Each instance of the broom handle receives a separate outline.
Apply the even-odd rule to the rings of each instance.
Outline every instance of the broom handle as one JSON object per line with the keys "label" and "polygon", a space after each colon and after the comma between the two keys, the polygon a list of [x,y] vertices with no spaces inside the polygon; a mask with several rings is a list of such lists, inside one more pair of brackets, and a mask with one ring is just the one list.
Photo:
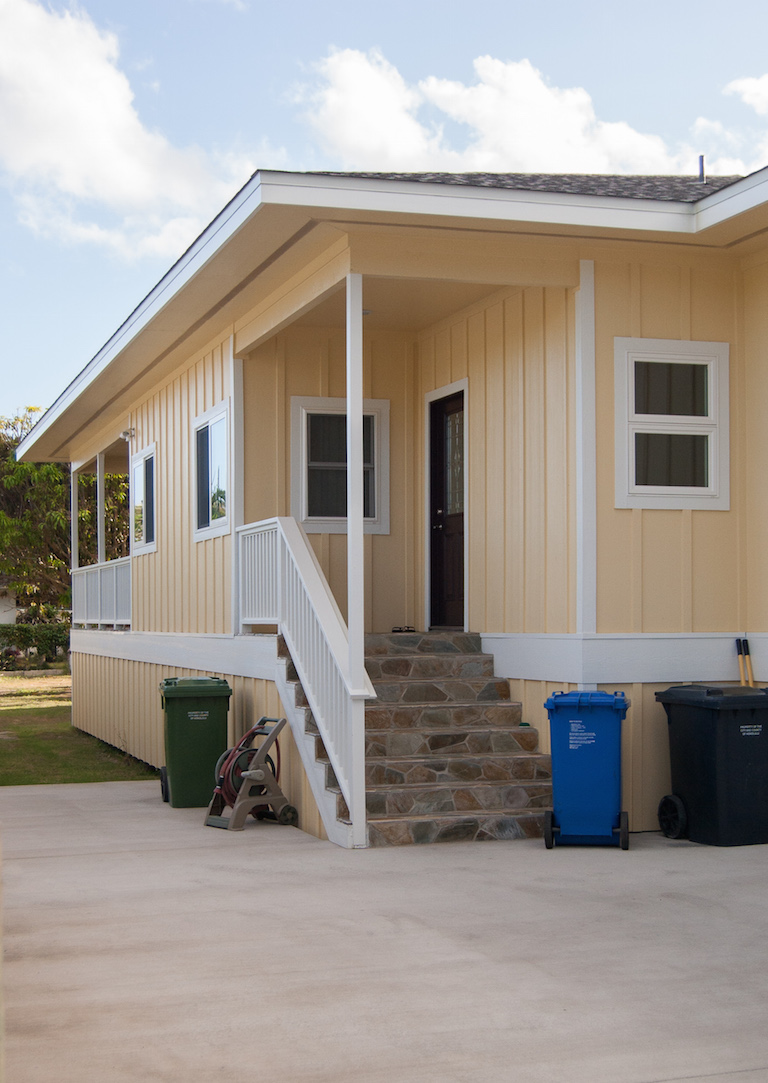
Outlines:
{"label": "broom handle", "polygon": [[754,678],[748,641],[745,637],[742,642],[743,655],[746,667],[748,683],[750,687],[754,687]]}

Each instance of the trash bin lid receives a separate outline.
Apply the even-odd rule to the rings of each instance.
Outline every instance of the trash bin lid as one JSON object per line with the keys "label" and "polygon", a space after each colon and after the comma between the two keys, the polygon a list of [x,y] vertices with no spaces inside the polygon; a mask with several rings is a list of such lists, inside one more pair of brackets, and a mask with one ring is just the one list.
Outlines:
{"label": "trash bin lid", "polygon": [[571,691],[567,692],[559,691],[553,693],[546,701],[544,705],[548,711],[561,708],[577,709],[592,708],[611,708],[624,713],[631,704],[623,692],[608,692],[599,690],[591,691]]}
{"label": "trash bin lid", "polygon": [[163,696],[167,698],[182,697],[196,697],[200,696],[211,697],[231,696],[231,689],[226,679],[214,677],[193,677],[189,678],[167,678],[160,682],[159,689]]}
{"label": "trash bin lid", "polygon": [[691,684],[671,687],[655,693],[656,700],[663,704],[678,704],[717,710],[724,708],[748,709],[757,708],[768,708],[768,688],[762,688],[738,685],[709,684]]}

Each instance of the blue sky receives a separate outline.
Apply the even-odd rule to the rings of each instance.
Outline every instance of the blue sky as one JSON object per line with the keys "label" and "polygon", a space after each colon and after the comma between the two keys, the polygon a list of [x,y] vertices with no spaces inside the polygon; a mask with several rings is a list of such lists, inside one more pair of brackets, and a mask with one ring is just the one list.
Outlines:
{"label": "blue sky", "polygon": [[0,0],[0,297],[5,345],[0,386],[0,416],[28,405],[49,406],[209,220],[255,169],[478,170],[577,172],[693,173],[703,152],[710,172],[744,173],[768,164],[768,9],[763,2],[649,2],[632,6],[599,0],[531,2],[491,0],[473,5],[445,0],[389,0],[385,3],[236,0],[46,0]]}

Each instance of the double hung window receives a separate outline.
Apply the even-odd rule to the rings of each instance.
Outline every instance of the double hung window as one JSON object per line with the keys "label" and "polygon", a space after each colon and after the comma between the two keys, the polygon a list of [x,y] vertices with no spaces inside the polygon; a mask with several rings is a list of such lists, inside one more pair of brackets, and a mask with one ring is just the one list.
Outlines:
{"label": "double hung window", "polygon": [[155,445],[146,448],[132,458],[131,491],[131,551],[135,553],[155,550]]}
{"label": "double hung window", "polygon": [[[292,398],[292,513],[308,532],[339,533],[346,531],[347,500],[347,432],[345,400],[308,397]],[[385,400],[366,400],[363,409],[363,485],[364,529],[370,533],[389,533],[389,402]]]}
{"label": "double hung window", "polygon": [[729,506],[728,369],[728,344],[721,343],[625,338],[615,338],[616,485],[615,506],[620,507],[726,510]]}
{"label": "double hung window", "polygon": [[226,409],[219,406],[196,420],[195,425],[196,527],[196,533],[200,537],[226,532],[229,528],[228,454],[228,421]]}

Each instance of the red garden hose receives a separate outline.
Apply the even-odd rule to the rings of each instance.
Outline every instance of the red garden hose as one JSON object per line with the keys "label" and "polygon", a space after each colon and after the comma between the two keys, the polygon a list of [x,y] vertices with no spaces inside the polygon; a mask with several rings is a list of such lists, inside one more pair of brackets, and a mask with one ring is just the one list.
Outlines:
{"label": "red garden hose", "polygon": [[[264,726],[258,725],[247,732],[235,747],[228,752],[218,772],[217,788],[221,793],[227,805],[233,807],[238,795],[240,787],[235,783],[236,778],[242,785],[242,774],[250,765],[251,760],[256,756],[258,749],[250,747],[255,737],[269,732]],[[267,763],[272,767],[275,778],[279,782],[281,761],[279,744],[276,740],[275,744],[276,754],[276,764],[272,764],[271,757],[267,756]],[[244,762],[238,765],[238,759],[244,755]]]}

